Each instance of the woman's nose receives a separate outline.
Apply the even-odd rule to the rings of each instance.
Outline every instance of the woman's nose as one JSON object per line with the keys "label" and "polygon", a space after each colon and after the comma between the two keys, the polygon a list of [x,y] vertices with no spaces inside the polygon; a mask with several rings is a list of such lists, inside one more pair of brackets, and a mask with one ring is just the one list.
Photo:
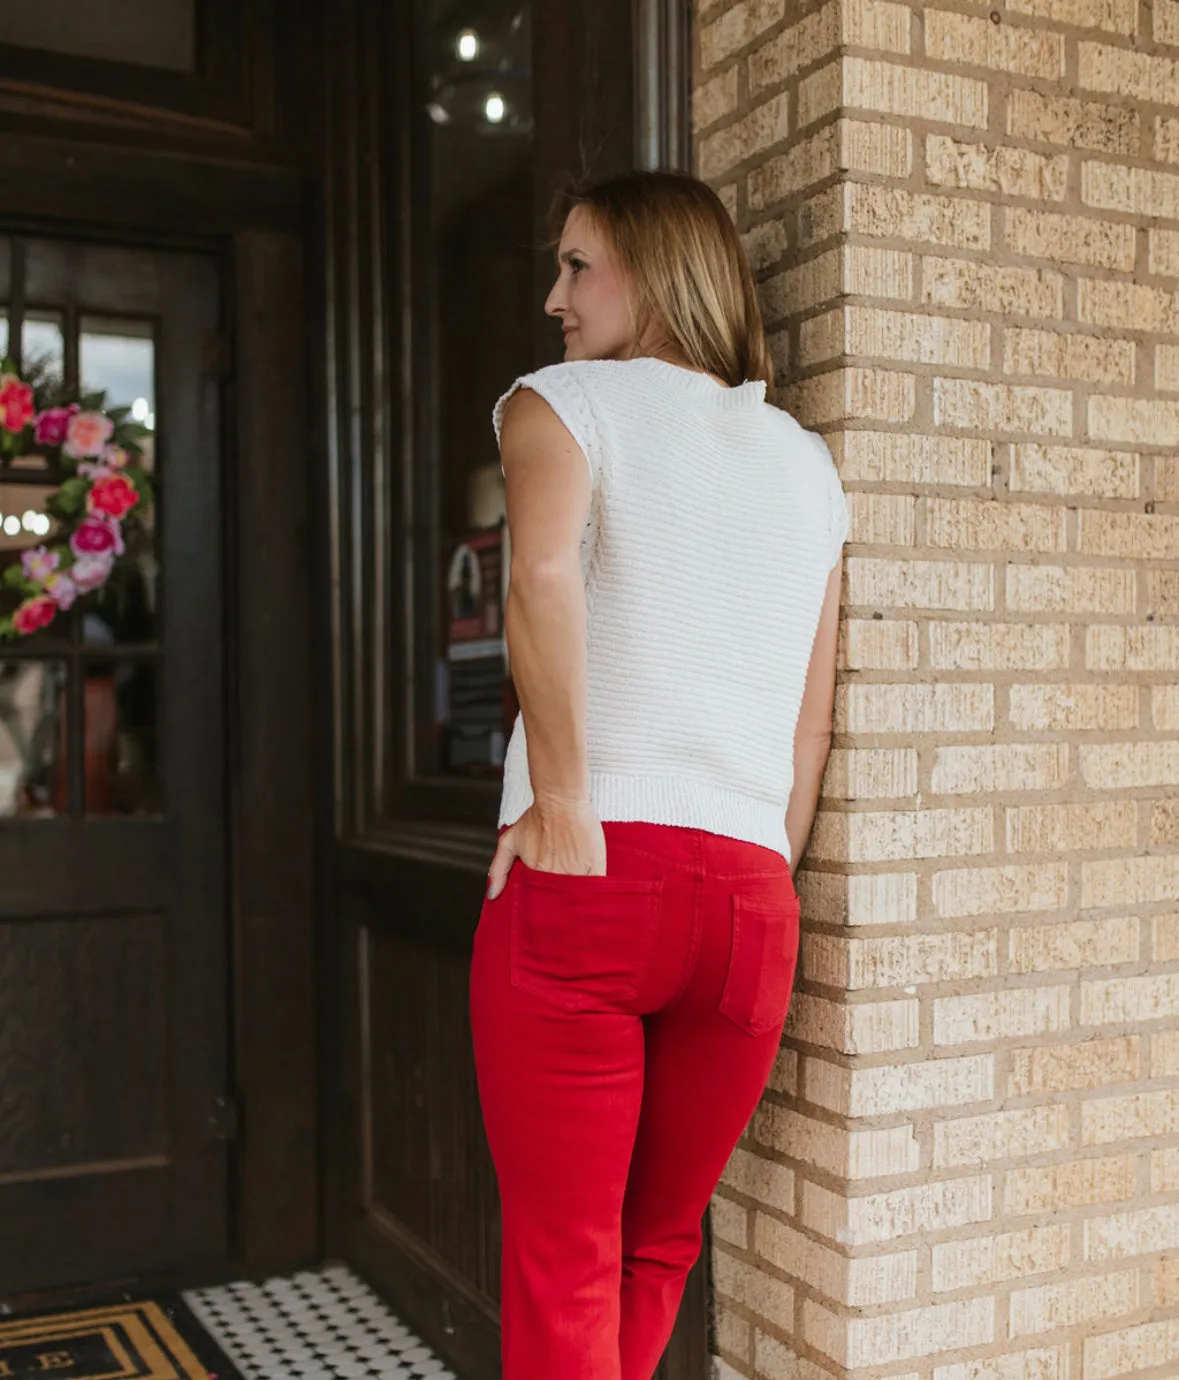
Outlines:
{"label": "woman's nose", "polygon": [[550,316],[558,317],[566,310],[566,306],[561,288],[561,282],[559,278],[551,290],[545,303],[545,313]]}

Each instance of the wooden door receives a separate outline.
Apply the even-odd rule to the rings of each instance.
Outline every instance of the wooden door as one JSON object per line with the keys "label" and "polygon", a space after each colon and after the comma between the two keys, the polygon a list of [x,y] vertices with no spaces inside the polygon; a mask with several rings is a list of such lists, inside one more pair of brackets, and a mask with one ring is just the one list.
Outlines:
{"label": "wooden door", "polygon": [[[221,326],[219,267],[215,258],[66,240],[0,236],[0,297],[9,351],[87,389],[107,389],[109,405],[128,404],[152,429],[146,456],[158,488],[151,543],[115,594],[83,613],[81,603],[36,637],[0,647],[0,1291],[30,1290],[206,1264],[225,1257],[227,1237],[226,1155],[223,1095],[227,1087],[226,902],[220,409],[215,347]],[[40,540],[38,513],[57,477],[30,461],[0,469],[0,563]]]}

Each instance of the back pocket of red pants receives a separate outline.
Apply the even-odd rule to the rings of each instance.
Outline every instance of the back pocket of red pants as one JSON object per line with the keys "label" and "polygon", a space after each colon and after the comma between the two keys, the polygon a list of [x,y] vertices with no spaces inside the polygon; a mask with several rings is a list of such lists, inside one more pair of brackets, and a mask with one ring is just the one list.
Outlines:
{"label": "back pocket of red pants", "polygon": [[515,986],[567,1011],[631,1008],[639,1001],[651,972],[658,940],[662,884],[659,880],[598,877],[546,873],[529,869],[516,862],[520,872],[516,882],[511,923],[511,981]]}
{"label": "back pocket of red pants", "polygon": [[798,937],[798,902],[791,896],[780,903],[767,899],[752,900],[739,894],[732,897],[732,943],[729,968],[719,1008],[722,1013],[750,1035],[761,1035],[782,1024],[788,1008],[796,968]]}

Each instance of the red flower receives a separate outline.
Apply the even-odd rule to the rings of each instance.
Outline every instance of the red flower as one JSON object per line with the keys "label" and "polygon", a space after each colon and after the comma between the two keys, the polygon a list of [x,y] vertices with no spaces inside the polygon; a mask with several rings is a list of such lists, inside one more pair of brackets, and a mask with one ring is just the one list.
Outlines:
{"label": "red flower", "polygon": [[50,408],[38,415],[35,427],[34,439],[37,444],[53,446],[59,446],[65,441],[70,419],[78,409],[76,405],[72,409],[65,407]]}
{"label": "red flower", "polygon": [[86,555],[123,554],[124,546],[119,523],[103,516],[92,515],[83,520],[70,539],[70,546],[76,558]]}
{"label": "red flower", "polygon": [[13,616],[13,624],[17,632],[23,635],[28,635],[42,629],[52,622],[58,610],[58,606],[54,599],[47,595],[38,595],[27,600],[17,608]]}
{"label": "red flower", "polygon": [[115,520],[120,520],[139,503],[139,495],[131,481],[123,474],[114,474],[100,480],[93,484],[87,497],[88,512],[100,514]]}
{"label": "red flower", "polygon": [[32,387],[22,382],[16,375],[2,375],[0,379],[0,422],[8,431],[18,434],[22,432],[33,418],[35,411]]}

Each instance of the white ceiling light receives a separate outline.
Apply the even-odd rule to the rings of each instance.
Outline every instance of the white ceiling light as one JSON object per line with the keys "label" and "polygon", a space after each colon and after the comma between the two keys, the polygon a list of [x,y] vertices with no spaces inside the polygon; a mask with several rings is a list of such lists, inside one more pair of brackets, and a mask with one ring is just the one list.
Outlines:
{"label": "white ceiling light", "polygon": [[456,48],[458,57],[465,62],[472,62],[478,57],[480,48],[479,38],[474,30],[468,29],[460,32],[457,37]]}
{"label": "white ceiling light", "polygon": [[136,421],[141,423],[145,422],[150,412],[150,405],[147,399],[142,397],[138,397],[134,401],[131,408],[132,416]]}
{"label": "white ceiling light", "polygon": [[485,106],[486,119],[491,123],[497,124],[503,121],[506,111],[506,107],[503,97],[497,94],[492,94],[487,99]]}
{"label": "white ceiling light", "polygon": [[38,514],[34,511],[30,509],[25,511],[21,520],[21,524],[26,531],[35,532],[38,524]]}
{"label": "white ceiling light", "polygon": [[21,531],[21,520],[13,514],[4,519],[3,529],[6,535],[11,536],[17,536]]}

